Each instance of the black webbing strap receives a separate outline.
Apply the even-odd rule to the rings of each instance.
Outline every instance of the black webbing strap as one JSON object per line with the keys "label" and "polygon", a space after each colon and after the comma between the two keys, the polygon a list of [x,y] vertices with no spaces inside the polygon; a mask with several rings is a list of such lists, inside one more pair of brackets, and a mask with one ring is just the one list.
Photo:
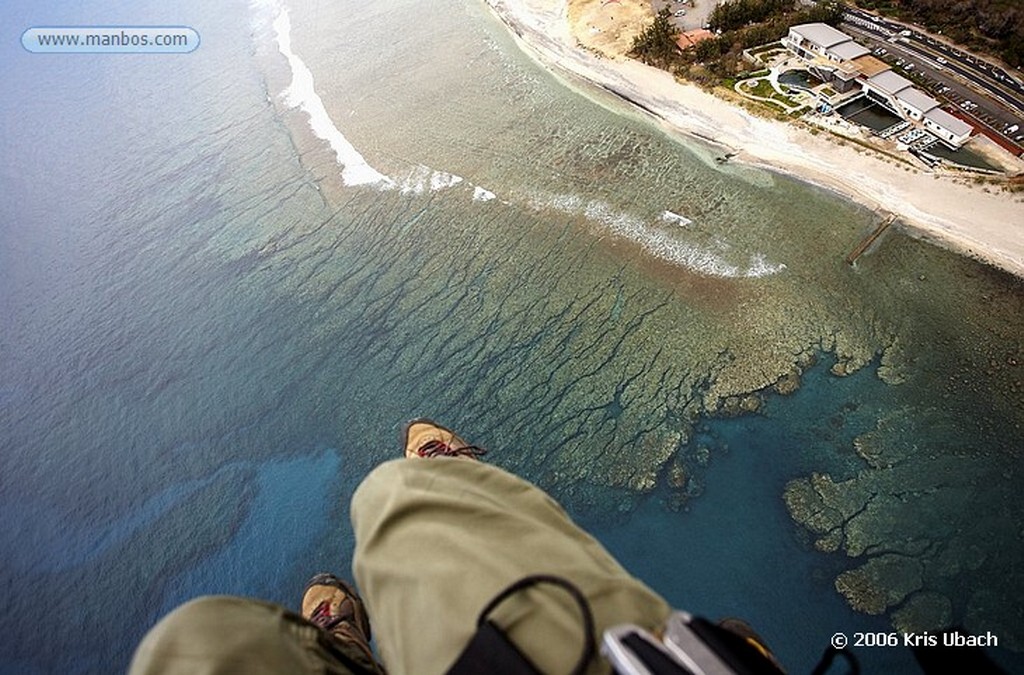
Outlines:
{"label": "black webbing strap", "polygon": [[571,675],[582,675],[590,661],[596,653],[596,642],[593,616],[588,602],[580,590],[569,581],[552,575],[531,575],[517,581],[501,592],[485,606],[477,620],[477,632],[446,675],[542,675],[529,659],[488,616],[504,601],[511,596],[533,586],[547,584],[558,586],[567,592],[579,607],[583,622],[584,644],[580,658]]}
{"label": "black webbing strap", "polygon": [[851,675],[859,675],[860,671],[859,663],[855,656],[849,651],[845,649],[838,649],[830,645],[824,651],[821,658],[812,672],[812,675],[824,675],[830,668],[836,656],[842,656],[846,661],[849,667],[848,673]]}

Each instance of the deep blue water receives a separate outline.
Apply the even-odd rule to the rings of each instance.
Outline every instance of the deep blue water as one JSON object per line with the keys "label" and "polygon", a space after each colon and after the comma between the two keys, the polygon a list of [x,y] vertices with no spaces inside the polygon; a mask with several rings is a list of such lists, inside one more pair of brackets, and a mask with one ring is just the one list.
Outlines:
{"label": "deep blue water", "polygon": [[[827,353],[792,397],[768,397],[760,415],[698,420],[685,452],[708,446],[709,464],[696,470],[701,494],[680,505],[663,483],[643,496],[587,476],[588,454],[568,464],[558,451],[608,447],[668,418],[659,401],[635,394],[634,381],[667,382],[676,376],[645,324],[683,306],[673,293],[537,208],[448,202],[438,197],[338,190],[315,178],[332,167],[268,99],[279,77],[256,58],[249,6],[71,3],[44,8],[20,1],[4,7],[0,112],[0,484],[0,673],[123,671],[138,639],[168,608],[202,593],[236,593],[296,606],[305,580],[319,570],[347,573],[352,545],[346,504],[360,479],[377,462],[396,455],[396,428],[413,415],[432,415],[492,449],[493,460],[551,488],[625,565],[679,607],[710,616],[741,615],[759,629],[794,672],[807,671],[836,630],[886,630],[887,620],[854,613],[834,590],[833,580],[849,561],[815,553],[780,498],[787,482],[816,470],[851,476],[859,466],[851,447],[900,396],[867,368],[848,378],[831,377]],[[186,57],[29,56],[17,44],[24,27],[77,23],[188,24],[204,36],[201,51]],[[864,660],[880,671],[907,669],[906,654],[871,653]],[[849,208],[811,191],[800,194],[812,207],[843,212]]]}

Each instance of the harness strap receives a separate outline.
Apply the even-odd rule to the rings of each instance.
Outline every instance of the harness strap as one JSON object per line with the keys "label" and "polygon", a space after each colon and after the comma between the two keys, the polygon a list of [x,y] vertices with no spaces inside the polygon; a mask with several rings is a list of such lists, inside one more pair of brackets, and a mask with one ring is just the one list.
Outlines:
{"label": "harness strap", "polygon": [[583,619],[584,643],[580,658],[571,675],[582,675],[597,652],[593,614],[584,594],[569,581],[557,576],[540,574],[524,577],[503,590],[484,607],[477,620],[477,632],[446,675],[478,675],[485,673],[492,675],[540,675],[540,671],[518,647],[513,643],[499,626],[487,617],[508,598],[531,587],[543,584],[555,585],[566,591],[576,603]]}

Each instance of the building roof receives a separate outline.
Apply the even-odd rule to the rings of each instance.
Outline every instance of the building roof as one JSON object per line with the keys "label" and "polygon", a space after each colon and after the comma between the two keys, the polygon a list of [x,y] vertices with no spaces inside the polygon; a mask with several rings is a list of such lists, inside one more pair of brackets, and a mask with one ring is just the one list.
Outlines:
{"label": "building roof", "polygon": [[867,80],[867,84],[887,95],[894,95],[906,88],[913,86],[910,81],[890,70],[878,73]]}
{"label": "building roof", "polygon": [[939,102],[924,93],[916,88],[911,87],[902,90],[896,95],[897,99],[923,112],[926,112],[939,106]]}
{"label": "building roof", "polygon": [[947,130],[956,136],[960,136],[969,135],[973,128],[967,123],[939,108],[935,108],[925,113],[924,117],[941,127]]}
{"label": "building roof", "polygon": [[796,33],[806,40],[815,44],[822,48],[829,48],[841,43],[852,40],[852,38],[844,33],[824,23],[810,23],[792,26],[790,30]]}
{"label": "building roof", "polygon": [[849,39],[847,42],[840,43],[828,48],[828,52],[843,60],[851,60],[870,53],[869,49]]}
{"label": "building roof", "polygon": [[715,34],[708,30],[704,29],[695,29],[681,33],[677,39],[677,45],[683,50],[693,47],[700,42],[715,37]]}
{"label": "building roof", "polygon": [[847,82],[860,77],[860,72],[857,67],[849,62],[843,62],[836,66],[833,72],[837,78]]}
{"label": "building roof", "polygon": [[854,59],[854,63],[859,71],[866,77],[869,78],[881,72],[891,69],[889,65],[874,56],[868,54]]}

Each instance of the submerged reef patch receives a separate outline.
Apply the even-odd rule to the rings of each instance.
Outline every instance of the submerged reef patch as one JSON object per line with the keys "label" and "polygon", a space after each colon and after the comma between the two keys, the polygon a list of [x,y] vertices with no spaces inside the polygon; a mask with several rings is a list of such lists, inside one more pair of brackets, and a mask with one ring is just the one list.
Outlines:
{"label": "submerged reef patch", "polygon": [[876,429],[856,438],[854,447],[864,466],[852,477],[840,481],[824,473],[790,481],[783,497],[792,518],[816,537],[815,547],[824,552],[843,552],[853,565],[838,575],[834,585],[854,609],[871,614],[888,613],[897,630],[937,630],[959,624],[979,633],[997,629],[1001,645],[1018,649],[1024,646],[1024,628],[1017,599],[1024,597],[1024,574],[1019,565],[1019,549],[1007,541],[1007,533],[1017,532],[1024,519],[1024,507],[1017,496],[1019,483],[1016,468],[993,469],[993,462],[983,461],[987,452],[945,413],[903,409],[880,419]]}

